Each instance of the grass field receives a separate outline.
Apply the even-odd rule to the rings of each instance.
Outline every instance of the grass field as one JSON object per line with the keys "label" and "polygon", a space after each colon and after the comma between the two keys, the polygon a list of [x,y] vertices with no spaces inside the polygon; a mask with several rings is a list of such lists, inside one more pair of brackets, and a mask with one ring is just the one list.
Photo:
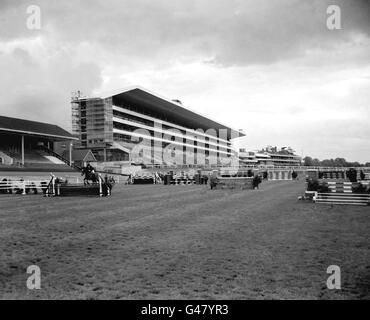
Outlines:
{"label": "grass field", "polygon": [[[180,186],[142,185],[134,186],[116,185],[111,198],[45,198],[40,195],[20,196],[0,196],[0,298],[87,299],[200,299],[204,298],[219,299],[370,299],[370,207],[316,205],[296,200],[304,191],[303,182],[264,182],[260,190],[210,190],[205,186]],[[41,269],[41,290],[26,289],[26,267],[36,263]],[[341,267],[342,290],[326,289],[327,267],[333,264]]]}

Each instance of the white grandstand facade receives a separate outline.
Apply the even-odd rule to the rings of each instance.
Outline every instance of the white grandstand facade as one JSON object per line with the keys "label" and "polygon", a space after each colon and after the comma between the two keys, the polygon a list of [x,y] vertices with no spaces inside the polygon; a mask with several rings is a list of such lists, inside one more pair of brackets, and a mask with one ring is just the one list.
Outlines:
{"label": "white grandstand facade", "polygon": [[182,105],[180,101],[166,99],[148,90],[137,86],[94,97],[83,97],[79,95],[72,98],[72,124],[73,134],[79,139],[79,143],[75,147],[81,149],[91,149],[98,161],[153,165],[181,165],[201,167],[206,166],[238,166],[238,155],[232,144],[232,140],[245,135],[243,131],[237,130],[197,113]]}
{"label": "white grandstand facade", "polygon": [[288,147],[283,147],[279,150],[275,147],[268,146],[264,149],[256,151],[247,151],[244,149],[240,149],[239,152],[240,166],[254,166],[273,167],[286,166],[291,167],[302,166],[302,157],[296,154],[292,148]]}

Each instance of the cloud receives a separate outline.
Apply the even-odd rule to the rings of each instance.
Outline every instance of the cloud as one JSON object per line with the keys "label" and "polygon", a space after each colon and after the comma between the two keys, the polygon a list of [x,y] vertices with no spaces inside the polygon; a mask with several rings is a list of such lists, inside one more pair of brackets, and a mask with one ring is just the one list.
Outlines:
{"label": "cloud", "polygon": [[0,79],[0,93],[2,97],[1,113],[6,115],[37,120],[54,122],[63,126],[70,127],[70,95],[73,90],[81,89],[90,94],[92,88],[101,86],[102,81],[100,68],[92,63],[74,63],[74,57],[60,49],[52,50],[42,38],[27,40],[20,40],[9,43],[0,43],[0,47],[5,51],[0,58],[0,68],[2,72]]}
{"label": "cloud", "polygon": [[[55,1],[35,0],[31,3],[41,7],[42,30],[29,30],[26,26],[28,1],[0,1],[0,93],[2,97],[1,114],[52,122],[70,128],[70,92],[78,89],[86,93],[123,87],[130,84],[139,84],[170,98],[177,98],[193,109],[238,128],[245,128],[247,135],[243,140],[247,148],[261,147],[266,144],[291,145],[315,157],[345,156],[349,160],[369,161],[370,151],[363,150],[368,135],[370,68],[370,6],[368,1],[328,0],[303,1],[299,0],[201,0],[124,0]],[[342,30],[329,31],[326,26],[328,4],[339,4],[342,14]]]}
{"label": "cloud", "polygon": [[[132,0],[124,1],[110,0],[72,1],[62,1],[54,2],[37,0],[33,2],[41,7],[43,27],[40,33],[61,42],[78,43],[86,41],[104,46],[109,50],[131,58],[135,57],[146,61],[177,59],[189,57],[208,57],[210,61],[223,66],[272,63],[277,61],[299,57],[306,54],[308,50],[324,48],[334,50],[336,45],[343,43],[352,43],[354,33],[361,33],[368,37],[370,33],[370,20],[369,5],[364,1],[335,1],[342,9],[343,30],[331,32],[326,28],[326,8],[333,1],[323,0],[308,1],[288,0],[273,1],[231,0],[227,1],[213,0],[166,1]],[[31,33],[25,27],[27,0],[15,7],[8,7],[1,15],[8,18],[5,33],[14,37],[16,34],[23,36]]]}

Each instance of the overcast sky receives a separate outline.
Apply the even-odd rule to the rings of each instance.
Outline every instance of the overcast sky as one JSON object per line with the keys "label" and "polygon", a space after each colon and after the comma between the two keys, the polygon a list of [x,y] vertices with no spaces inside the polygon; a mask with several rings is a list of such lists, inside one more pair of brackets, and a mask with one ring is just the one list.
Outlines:
{"label": "overcast sky", "polygon": [[[321,158],[343,157],[351,161],[370,162],[370,1],[352,0],[341,1],[311,0],[126,0],[24,1],[0,0],[0,114],[54,123],[70,130],[70,91],[81,90],[86,94],[133,85],[140,85],[171,99],[180,99],[184,105],[238,129],[244,128],[248,136],[241,140],[241,145],[251,150],[269,145],[291,146],[300,154]],[[329,30],[326,23],[328,15],[326,11],[329,4],[337,4],[341,9],[342,30]],[[41,10],[41,30],[27,29],[28,5],[38,5]]]}

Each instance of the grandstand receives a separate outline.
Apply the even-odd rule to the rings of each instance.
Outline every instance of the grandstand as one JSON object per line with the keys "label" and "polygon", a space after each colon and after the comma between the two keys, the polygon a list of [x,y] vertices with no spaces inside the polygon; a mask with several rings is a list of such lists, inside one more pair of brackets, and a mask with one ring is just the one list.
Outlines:
{"label": "grandstand", "polygon": [[0,171],[38,171],[66,172],[75,170],[71,168],[69,159],[65,159],[58,154],[54,152],[54,143],[64,141],[69,144],[74,140],[78,140],[69,133],[58,126],[50,124],[2,116],[0,116]]}
{"label": "grandstand", "polygon": [[296,167],[301,166],[302,160],[300,156],[295,154],[293,149],[289,147],[282,147],[279,151],[277,147],[266,146],[266,148],[258,151],[247,151],[243,148],[239,150],[239,157],[241,166],[255,166],[255,165],[267,167],[276,167],[281,166]]}
{"label": "grandstand", "polygon": [[72,125],[73,135],[80,138],[78,148],[91,150],[98,161],[113,165],[129,165],[162,166],[169,165],[194,167],[225,164],[231,162],[237,163],[237,153],[232,144],[232,139],[244,136],[244,133],[195,112],[186,107],[178,100],[170,100],[141,87],[134,86],[113,92],[100,94],[95,96],[85,97],[79,93],[72,97]]}

